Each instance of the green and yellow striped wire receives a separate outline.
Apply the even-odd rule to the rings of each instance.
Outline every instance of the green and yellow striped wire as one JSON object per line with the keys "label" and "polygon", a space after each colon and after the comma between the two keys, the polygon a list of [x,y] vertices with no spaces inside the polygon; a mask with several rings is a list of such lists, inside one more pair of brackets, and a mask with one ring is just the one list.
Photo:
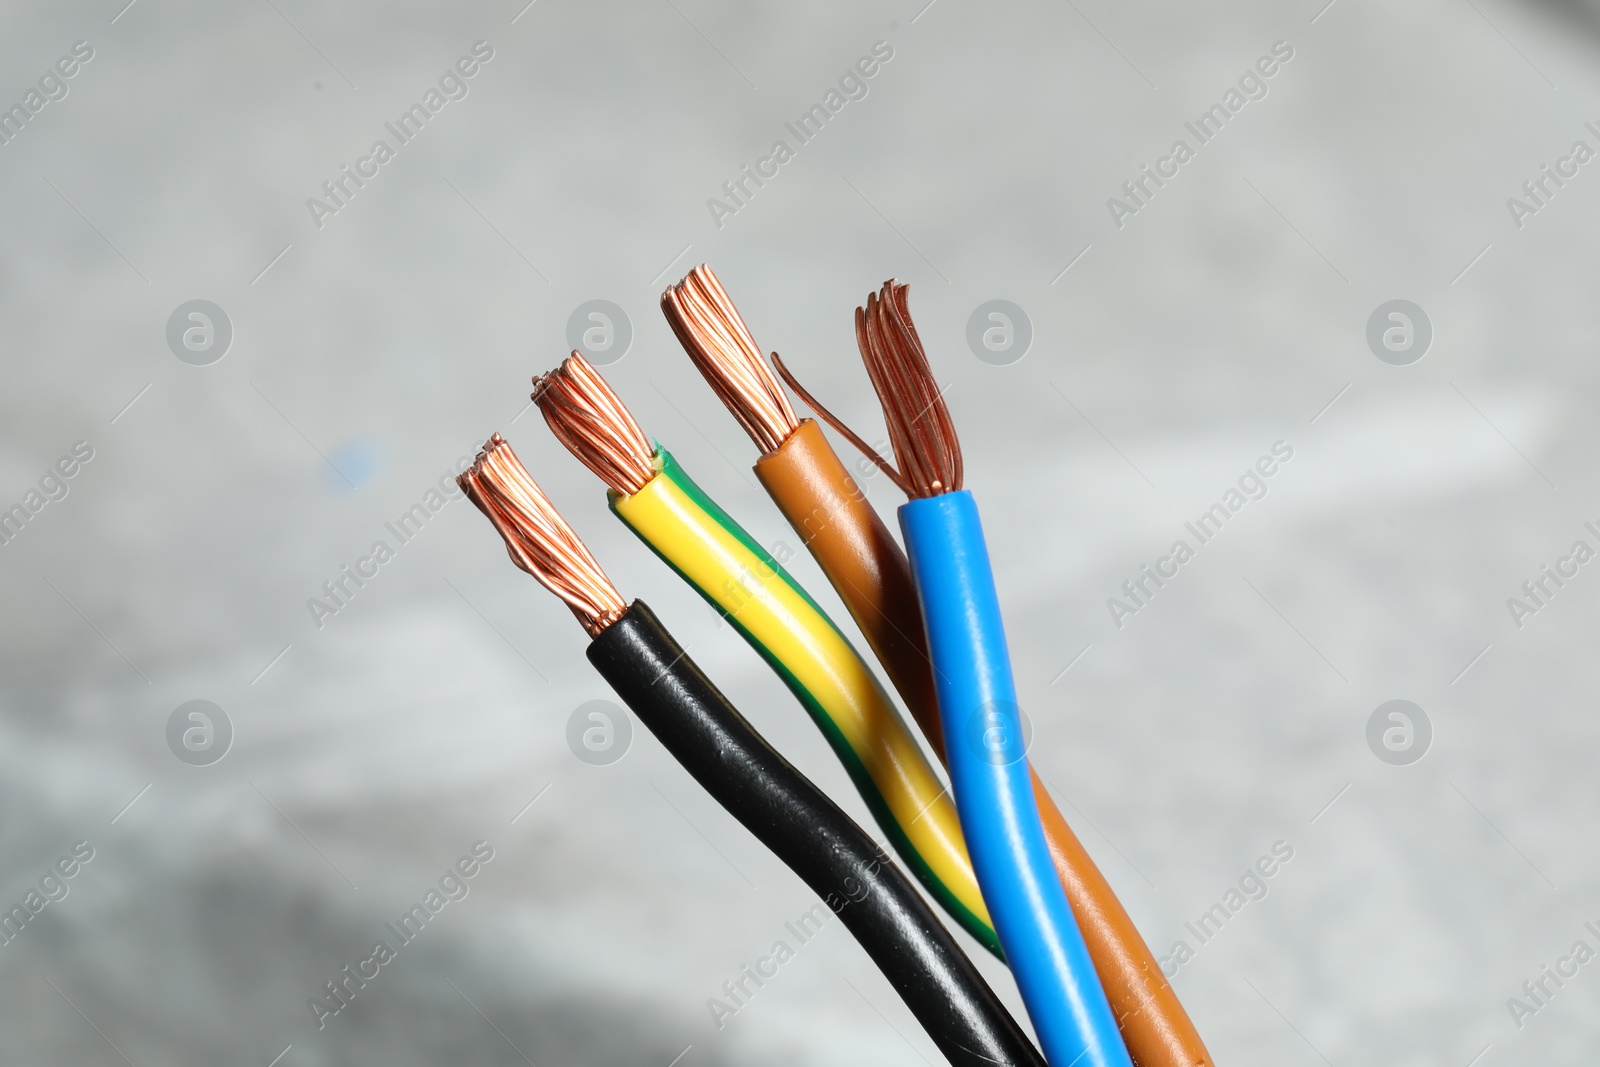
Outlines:
{"label": "green and yellow striped wire", "polygon": [[611,508],[623,522],[734,626],[789,686],[825,735],[897,852],[946,910],[997,957],[1003,955],[962,837],[955,805],[874,674],[848,640],[803,588],[752,538],[687,476],[668,451],[658,445],[653,463],[659,473],[633,495],[610,494]]}

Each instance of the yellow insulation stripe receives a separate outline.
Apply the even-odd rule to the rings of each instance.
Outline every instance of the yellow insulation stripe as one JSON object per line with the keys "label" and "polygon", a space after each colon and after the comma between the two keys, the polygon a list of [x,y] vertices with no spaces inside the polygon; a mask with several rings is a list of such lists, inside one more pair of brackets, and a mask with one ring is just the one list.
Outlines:
{"label": "yellow insulation stripe", "polygon": [[935,876],[983,925],[992,926],[963,841],[954,804],[873,673],[832,624],[745,546],[723,528],[669,478],[658,474],[638,494],[614,499],[614,510],[691,583],[710,594],[758,643],[766,647],[816,700],[860,759],[904,835]]}

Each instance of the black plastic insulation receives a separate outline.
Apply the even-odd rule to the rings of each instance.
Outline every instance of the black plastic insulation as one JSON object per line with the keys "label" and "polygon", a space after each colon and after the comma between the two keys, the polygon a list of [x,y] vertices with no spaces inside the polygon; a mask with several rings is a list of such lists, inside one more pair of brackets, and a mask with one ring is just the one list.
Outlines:
{"label": "black plastic insulation", "polygon": [[862,828],[771,747],[701,672],[643,602],[635,601],[623,616],[594,639],[586,652],[590,661],[622,699],[693,777],[723,806],[810,886],[832,908],[894,987],[947,1059],[959,1067],[1000,1064],[1045,1067],[1043,1058],[903,872]]}

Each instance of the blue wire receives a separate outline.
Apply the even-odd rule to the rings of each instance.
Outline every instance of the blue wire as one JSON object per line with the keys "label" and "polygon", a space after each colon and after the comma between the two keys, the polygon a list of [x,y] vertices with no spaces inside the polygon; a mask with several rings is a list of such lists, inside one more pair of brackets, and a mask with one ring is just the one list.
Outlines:
{"label": "blue wire", "polygon": [[971,860],[1003,948],[1048,1062],[1054,1067],[1132,1067],[1129,1056],[1052,862],[1032,789],[1011,668],[992,572],[976,505],[970,492],[964,490],[907,502],[898,512],[926,626],[955,800]]}

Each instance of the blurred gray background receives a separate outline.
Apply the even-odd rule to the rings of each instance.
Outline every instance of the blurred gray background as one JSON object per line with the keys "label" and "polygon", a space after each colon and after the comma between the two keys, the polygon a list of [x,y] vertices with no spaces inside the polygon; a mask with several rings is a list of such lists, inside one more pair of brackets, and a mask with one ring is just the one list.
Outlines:
{"label": "blurred gray background", "polygon": [[[511,566],[487,522],[455,498],[403,546],[387,530],[493,431],[504,432],[628,595],[645,598],[765,734],[864,823],[871,820],[814,726],[753,653],[605,511],[602,490],[526,409],[529,378],[565,355],[569,317],[591,299],[623,308],[633,339],[606,373],[645,425],[765,544],[796,543],[748,471],[756,452],[691,368],[655,308],[659,291],[702,260],[715,266],[755,332],[871,440],[882,428],[853,344],[852,308],[889,276],[901,277],[956,420],[987,523],[1037,764],[1158,953],[1194,949],[1175,981],[1220,1064],[1446,1065],[1580,1061],[1600,1037],[1600,963],[1531,1001],[1521,988],[1600,928],[1595,640],[1600,564],[1559,563],[1578,539],[1599,549],[1594,293],[1600,162],[1562,164],[1577,140],[1599,150],[1600,9],[1585,0],[1174,3],[721,5],[701,0],[441,4],[72,0],[0,10],[0,104],[30,115],[0,151],[0,508],[20,504],[77,441],[94,453],[0,550],[5,668],[0,674],[0,907],[20,906],[80,840],[94,855],[0,951],[0,1061],[8,1065],[917,1064],[939,1056],[842,926],[831,924],[720,1030],[706,1004],[816,899],[638,729],[620,762],[585,764],[565,739],[574,708],[610,694],[582,658],[585,636],[557,602]],[[495,850],[469,888],[321,1029],[308,1003],[479,840]],[[1107,603],[1280,440],[1294,456],[1137,614],[1115,623]],[[1119,228],[1108,205],[1279,41],[1293,58]],[[480,40],[493,57],[335,213],[315,220],[308,204]],[[715,219],[706,201],[758,160],[879,41],[893,57],[733,215]],[[967,344],[968,319],[992,298],[1020,306],[1033,335],[1021,360],[992,366]],[[221,360],[193,366],[168,345],[168,318],[196,298],[222,308],[233,336]],[[1396,366],[1368,345],[1368,318],[1395,298],[1420,306],[1433,334],[1423,359]],[[1186,928],[1280,840],[1294,857],[1204,946]],[[335,616],[315,622],[307,602],[381,538],[398,550]],[[1412,701],[1410,748],[1368,744],[1375,708]],[[1506,603],[1547,564],[1579,571],[1520,620]],[[168,720],[189,700],[213,701],[224,723],[169,745]],[[1548,166],[1578,170],[1519,220],[1506,203]],[[93,55],[58,83],[33,114],[26,96],[82,40]],[[803,554],[793,570],[843,620],[836,598]],[[1005,971],[966,942],[1004,997],[1019,1005]],[[864,483],[887,517],[898,501],[881,475]]]}

